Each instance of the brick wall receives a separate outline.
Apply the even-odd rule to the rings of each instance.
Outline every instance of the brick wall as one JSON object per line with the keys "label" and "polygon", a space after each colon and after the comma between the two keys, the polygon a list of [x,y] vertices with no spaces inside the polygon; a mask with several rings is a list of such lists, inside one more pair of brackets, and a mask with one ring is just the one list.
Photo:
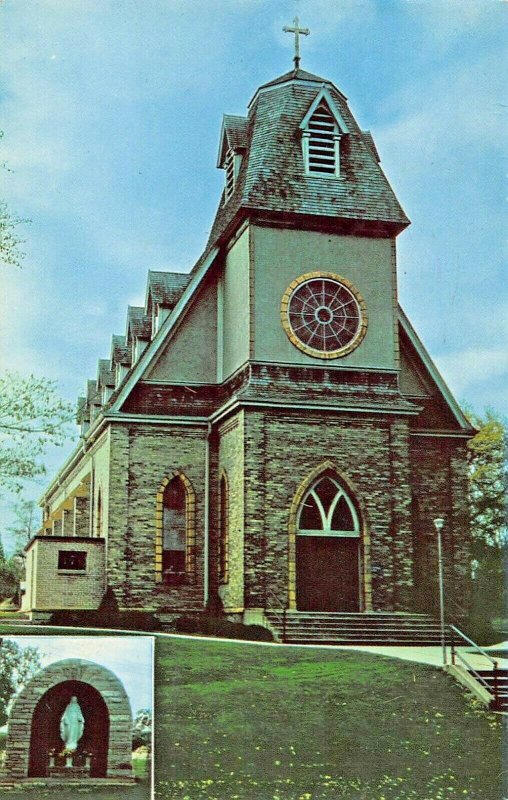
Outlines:
{"label": "brick wall", "polygon": [[[39,536],[34,539],[28,552],[26,585],[27,593],[24,606],[33,610],[51,610],[64,608],[73,609],[95,609],[99,606],[106,587],[104,541],[97,539],[70,537],[61,537]],[[84,572],[58,569],[58,559],[60,551],[75,551],[86,552],[86,568]]]}

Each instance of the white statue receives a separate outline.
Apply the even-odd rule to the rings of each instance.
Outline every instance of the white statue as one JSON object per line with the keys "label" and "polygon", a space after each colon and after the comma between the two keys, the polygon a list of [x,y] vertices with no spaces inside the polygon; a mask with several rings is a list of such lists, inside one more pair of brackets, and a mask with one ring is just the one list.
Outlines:
{"label": "white statue", "polygon": [[76,751],[79,741],[82,737],[84,729],[84,725],[85,721],[76,696],[72,697],[63,714],[60,721],[60,734],[65,746],[66,750],[72,752]]}

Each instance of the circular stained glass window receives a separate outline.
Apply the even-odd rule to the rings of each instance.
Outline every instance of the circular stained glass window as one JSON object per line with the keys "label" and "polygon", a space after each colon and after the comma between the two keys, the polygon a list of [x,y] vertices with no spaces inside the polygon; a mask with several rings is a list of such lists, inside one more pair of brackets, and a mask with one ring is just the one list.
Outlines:
{"label": "circular stained glass window", "polygon": [[284,295],[281,308],[282,324],[291,342],[302,351],[312,356],[322,358],[335,358],[345,355],[358,346],[365,334],[367,326],[367,318],[365,304],[362,297],[349,281],[332,273],[309,273],[293,281]]}

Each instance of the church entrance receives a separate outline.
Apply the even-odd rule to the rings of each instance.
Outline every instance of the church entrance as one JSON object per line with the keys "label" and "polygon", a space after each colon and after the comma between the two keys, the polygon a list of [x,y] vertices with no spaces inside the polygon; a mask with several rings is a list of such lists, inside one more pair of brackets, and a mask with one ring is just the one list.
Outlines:
{"label": "church entrance", "polygon": [[357,612],[359,608],[359,574],[358,539],[331,537],[299,536],[297,540],[296,562],[297,566],[296,572],[297,610]]}
{"label": "church entrance", "polygon": [[326,474],[320,477],[307,492],[300,507],[297,519],[296,546],[296,600],[297,610],[331,612],[358,612],[360,608],[360,522],[355,506],[339,482],[333,475]]}

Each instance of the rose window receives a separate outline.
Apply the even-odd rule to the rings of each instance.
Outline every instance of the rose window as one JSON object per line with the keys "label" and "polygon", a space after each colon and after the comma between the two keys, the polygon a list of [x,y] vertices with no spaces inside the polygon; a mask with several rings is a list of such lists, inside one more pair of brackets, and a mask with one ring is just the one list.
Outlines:
{"label": "rose window", "polygon": [[288,336],[294,345],[307,354],[321,358],[335,358],[350,352],[359,344],[365,334],[367,323],[364,301],[354,287],[345,279],[330,273],[313,273],[303,276],[292,283],[284,295],[282,303],[282,322]]}

